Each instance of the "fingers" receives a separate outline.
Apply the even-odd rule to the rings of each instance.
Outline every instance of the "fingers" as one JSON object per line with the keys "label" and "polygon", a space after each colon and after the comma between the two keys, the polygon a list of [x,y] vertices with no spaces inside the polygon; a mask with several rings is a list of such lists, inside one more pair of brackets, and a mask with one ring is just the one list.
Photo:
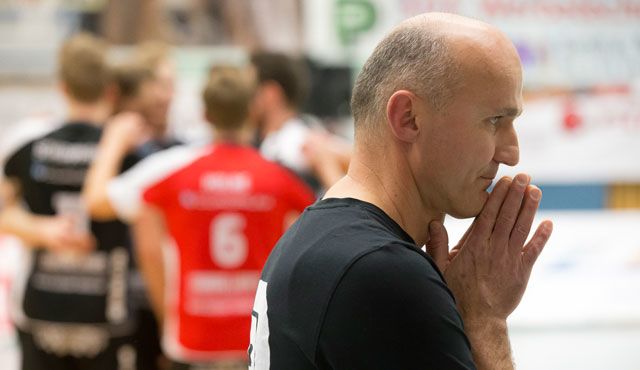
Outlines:
{"label": "fingers", "polygon": [[443,224],[438,221],[432,221],[429,225],[429,241],[426,245],[427,252],[435,262],[441,271],[444,271],[449,260],[448,241],[448,234]]}
{"label": "fingers", "polygon": [[490,195],[481,212],[474,222],[474,230],[467,237],[479,240],[486,240],[491,234],[493,230],[498,213],[511,184],[512,180],[508,177],[503,177],[498,181]]}
{"label": "fingers", "polygon": [[119,148],[125,148],[127,149],[146,139],[149,133],[149,128],[144,119],[140,114],[131,112],[123,112],[111,118],[105,128],[103,136],[103,140],[107,142],[111,146],[116,146]]}
{"label": "fingers", "polygon": [[552,222],[548,220],[544,220],[538,227],[536,231],[531,239],[524,247],[522,253],[522,258],[524,264],[530,271],[541,252],[552,234],[553,226]]}
{"label": "fingers", "polygon": [[63,251],[68,251],[84,253],[88,252],[94,249],[96,243],[94,237],[89,233],[76,230],[76,221],[71,217],[67,215],[58,215],[50,222],[50,232],[49,236],[51,245],[54,250]]}
{"label": "fingers", "polygon": [[539,205],[542,194],[540,190],[536,187],[531,185],[526,190],[521,209],[516,222],[511,232],[509,244],[511,249],[515,252],[520,253],[525,242],[528,236],[536,213]]}
{"label": "fingers", "polygon": [[499,245],[505,245],[508,241],[521,209],[524,194],[530,180],[529,176],[522,174],[517,174],[512,183],[501,207],[495,225],[492,237]]}
{"label": "fingers", "polygon": [[76,239],[76,250],[82,253],[87,253],[95,250],[96,246],[96,240],[92,235],[87,233],[83,233],[78,235]]}

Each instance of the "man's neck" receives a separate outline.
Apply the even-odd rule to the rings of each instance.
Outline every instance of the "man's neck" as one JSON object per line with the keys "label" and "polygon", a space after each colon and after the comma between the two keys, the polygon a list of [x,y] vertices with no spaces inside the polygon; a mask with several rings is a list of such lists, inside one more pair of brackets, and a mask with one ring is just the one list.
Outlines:
{"label": "man's neck", "polygon": [[106,120],[109,114],[109,110],[103,102],[91,103],[83,103],[75,101],[69,101],[68,106],[67,121],[85,122],[99,126]]}
{"label": "man's neck", "polygon": [[272,111],[268,114],[263,123],[261,135],[263,139],[270,134],[279,130],[284,126],[286,122],[293,118],[297,116],[297,112],[295,110],[288,108],[283,108]]}
{"label": "man's neck", "polygon": [[244,129],[232,130],[225,130],[215,129],[213,143],[217,145],[220,144],[250,145],[252,136],[252,132],[250,130],[242,128]]}
{"label": "man's neck", "polygon": [[[356,149],[347,174],[326,192],[324,198],[344,198],[348,197],[358,199],[375,205],[381,209],[410,235],[419,246],[423,245],[429,240],[428,229],[429,223],[434,220],[443,220],[444,215],[440,212],[426,208],[414,181],[398,181],[402,179],[413,179],[403,157],[391,150],[382,151],[387,157],[386,161],[377,160],[361,152]],[[376,165],[380,163],[390,163],[388,156],[398,157],[391,163],[398,163],[398,165],[385,167]]]}

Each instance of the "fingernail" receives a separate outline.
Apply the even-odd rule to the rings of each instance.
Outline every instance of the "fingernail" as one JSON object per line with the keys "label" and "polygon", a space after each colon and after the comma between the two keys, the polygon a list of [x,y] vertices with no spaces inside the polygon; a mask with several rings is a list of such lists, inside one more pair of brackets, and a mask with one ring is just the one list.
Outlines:
{"label": "fingernail", "polygon": [[541,197],[541,193],[540,189],[536,188],[534,188],[529,192],[530,198],[536,201],[540,199]]}
{"label": "fingernail", "polygon": [[528,178],[526,175],[522,174],[518,174],[515,178],[515,180],[518,185],[523,186],[527,184]]}

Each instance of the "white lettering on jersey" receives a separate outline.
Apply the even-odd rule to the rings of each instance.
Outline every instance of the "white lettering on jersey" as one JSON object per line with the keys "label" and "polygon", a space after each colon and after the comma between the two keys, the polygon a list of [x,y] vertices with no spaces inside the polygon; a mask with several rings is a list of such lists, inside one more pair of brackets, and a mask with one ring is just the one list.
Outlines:
{"label": "white lettering on jersey", "polygon": [[245,172],[210,172],[212,173],[207,173],[202,176],[200,185],[202,189],[209,191],[235,192],[245,192],[249,191],[252,185],[252,180],[250,174]]}
{"label": "white lettering on jersey", "polygon": [[249,370],[269,370],[270,366],[269,331],[268,319],[267,290],[267,282],[260,280],[258,284],[251,321],[250,345],[248,351],[250,362]]}

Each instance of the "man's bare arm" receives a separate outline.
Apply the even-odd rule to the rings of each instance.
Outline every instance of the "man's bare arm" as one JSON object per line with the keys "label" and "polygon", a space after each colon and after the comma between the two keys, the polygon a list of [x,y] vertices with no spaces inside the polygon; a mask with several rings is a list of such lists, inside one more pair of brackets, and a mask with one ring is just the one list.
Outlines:
{"label": "man's bare arm", "polygon": [[140,142],[146,134],[145,125],[140,115],[133,113],[121,113],[108,122],[98,147],[96,156],[89,169],[83,188],[82,197],[92,218],[101,221],[108,221],[118,217],[109,199],[108,192],[108,184],[111,179],[118,175],[127,152]]}
{"label": "man's bare arm", "polygon": [[150,206],[145,205],[140,212],[132,224],[136,253],[140,269],[147,287],[147,290],[152,307],[161,324],[164,316],[164,300],[165,282],[164,263],[162,251],[162,246],[166,239],[166,228],[163,216],[160,211]]}
{"label": "man's bare arm", "polygon": [[53,216],[37,215],[25,209],[20,200],[20,188],[17,181],[9,179],[3,179],[0,183],[0,195],[3,207],[0,211],[0,231],[20,238],[27,246],[44,248],[55,251],[73,251],[82,253],[92,250],[94,246],[93,238],[87,233],[77,231],[72,219],[62,216]]}
{"label": "man's bare arm", "polygon": [[344,140],[325,132],[312,132],[309,135],[303,147],[303,151],[313,170],[319,179],[324,188],[329,188],[336,182],[346,174],[351,156],[351,145]]}

